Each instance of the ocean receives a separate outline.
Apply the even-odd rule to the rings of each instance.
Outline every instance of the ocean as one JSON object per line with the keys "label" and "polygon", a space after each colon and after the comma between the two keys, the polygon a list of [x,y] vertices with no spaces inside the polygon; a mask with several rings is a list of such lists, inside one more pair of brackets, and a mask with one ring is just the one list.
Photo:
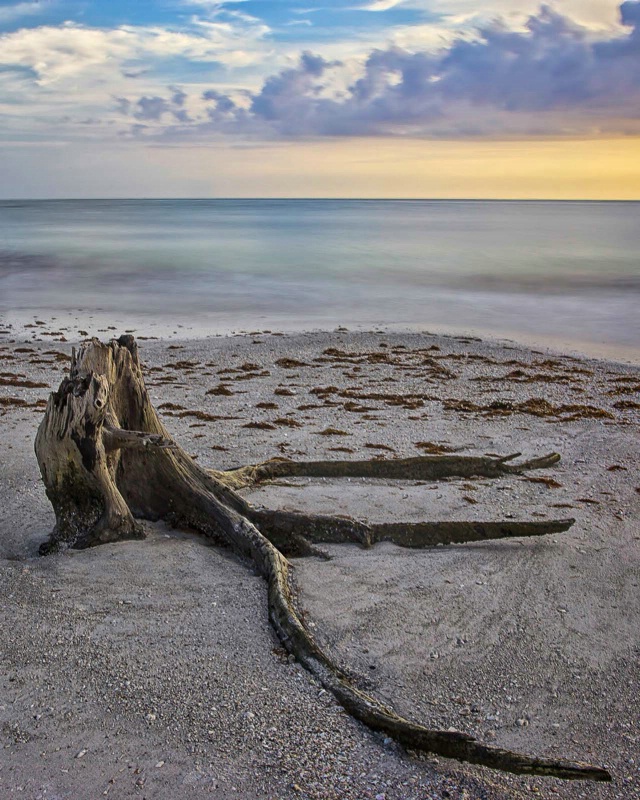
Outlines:
{"label": "ocean", "polygon": [[179,200],[100,200],[0,201],[0,314],[16,333],[35,316],[48,315],[63,323],[95,333],[107,324],[160,336],[190,337],[251,330],[374,329],[392,328],[465,333],[539,344],[638,361],[640,350],[640,202],[444,201],[432,200]]}

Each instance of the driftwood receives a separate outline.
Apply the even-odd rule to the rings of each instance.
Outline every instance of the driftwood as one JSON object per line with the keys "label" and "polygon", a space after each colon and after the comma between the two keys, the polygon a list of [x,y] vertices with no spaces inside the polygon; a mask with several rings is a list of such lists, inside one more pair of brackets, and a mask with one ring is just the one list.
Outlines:
{"label": "driftwood", "polygon": [[73,355],[70,374],[51,395],[36,438],[35,449],[46,491],[56,514],[56,527],[40,551],[44,554],[66,547],[80,548],[145,536],[139,519],[160,520],[191,527],[232,548],[237,555],[252,562],[267,582],[270,621],[285,648],[358,720],[415,751],[424,751],[520,774],[545,775],[568,779],[611,780],[607,770],[580,762],[528,756],[484,744],[461,732],[432,730],[405,719],[363,691],[319,648],[297,609],[287,556],[317,554],[316,545],[329,542],[354,542],[367,548],[379,541],[389,541],[406,548],[518,536],[532,536],[564,531],[574,523],[574,519],[534,522],[441,522],[368,524],[348,518],[277,511],[252,506],[235,490],[284,476],[355,476],[416,479],[437,479],[452,476],[498,477],[550,466],[561,458],[555,453],[528,462],[514,463],[514,456],[502,458],[447,455],[391,460],[298,463],[281,459],[230,471],[205,471],[172,440],[149,400],[133,336],[124,336],[107,344],[92,339]]}

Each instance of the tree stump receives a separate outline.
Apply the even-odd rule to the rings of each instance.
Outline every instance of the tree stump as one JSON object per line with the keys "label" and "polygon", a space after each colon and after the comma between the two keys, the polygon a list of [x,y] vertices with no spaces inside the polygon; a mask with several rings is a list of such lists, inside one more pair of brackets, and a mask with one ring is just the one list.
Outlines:
{"label": "tree stump", "polygon": [[128,335],[104,344],[94,338],[74,352],[69,375],[50,397],[34,444],[45,488],[55,512],[56,525],[48,541],[40,549],[41,555],[68,547],[81,548],[145,536],[139,519],[168,521],[175,526],[186,525],[231,548],[238,556],[251,562],[268,583],[269,618],[282,644],[355,718],[413,750],[427,752],[521,774],[545,775],[568,779],[611,780],[607,770],[580,762],[529,756],[482,744],[462,732],[432,730],[403,718],[363,691],[319,648],[298,611],[287,556],[325,555],[316,546],[328,542],[351,542],[367,548],[384,539],[401,546],[422,548],[438,544],[546,534],[567,530],[575,520],[464,522],[446,521],[369,524],[348,518],[254,508],[236,490],[278,477],[297,475],[341,477],[383,477],[397,479],[437,479],[452,476],[498,477],[553,465],[561,458],[554,453],[527,462],[513,463],[518,454],[502,458],[449,455],[390,460],[292,462],[281,458],[231,471],[204,470],[174,442],[151,404],[144,382],[135,339]]}

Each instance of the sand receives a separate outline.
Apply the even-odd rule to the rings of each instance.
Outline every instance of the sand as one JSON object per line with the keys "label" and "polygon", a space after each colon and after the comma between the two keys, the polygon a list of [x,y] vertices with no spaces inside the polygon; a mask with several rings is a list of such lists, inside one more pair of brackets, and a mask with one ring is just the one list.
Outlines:
{"label": "sand", "polygon": [[[568,532],[551,536],[411,551],[384,544],[367,551],[346,545],[328,547],[332,560],[296,559],[295,573],[307,619],[323,646],[401,712],[432,727],[464,729],[489,742],[532,754],[559,755],[607,765],[615,777],[609,786],[524,778],[437,758],[417,758],[351,720],[306,672],[285,657],[267,621],[264,583],[245,563],[190,533],[147,523],[145,540],[39,558],[36,550],[54,524],[32,451],[44,399],[61,380],[71,342],[11,341],[10,331],[0,341],[1,442],[0,580],[3,602],[0,617],[0,796],[31,798],[301,798],[520,798],[529,796],[608,799],[640,797],[638,704],[640,507],[639,368],[462,338],[429,335],[337,332],[280,336],[267,333],[204,340],[139,342],[153,400],[170,431],[203,465],[230,467],[279,455],[295,458],[409,457],[440,446],[471,454],[523,452],[523,458],[555,450],[564,457],[556,468],[524,477],[433,482],[286,480],[251,492],[254,503],[345,514],[376,520],[547,518],[574,516],[577,522]],[[208,421],[205,414],[227,415],[228,421]]]}

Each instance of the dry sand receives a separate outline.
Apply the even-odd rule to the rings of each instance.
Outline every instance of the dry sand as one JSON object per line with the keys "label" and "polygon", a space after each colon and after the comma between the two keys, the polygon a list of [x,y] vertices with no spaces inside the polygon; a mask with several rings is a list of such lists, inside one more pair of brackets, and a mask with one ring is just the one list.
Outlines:
{"label": "dry sand", "polygon": [[[280,336],[267,333],[199,341],[140,343],[153,398],[171,432],[204,465],[229,467],[280,455],[296,458],[417,456],[431,443],[473,454],[522,452],[524,458],[556,449],[564,458],[556,468],[522,477],[427,482],[288,480],[250,493],[254,503],[394,520],[576,517],[576,524],[565,534],[413,551],[382,544],[367,552],[352,546],[331,546],[331,560],[295,560],[295,573],[307,619],[328,651],[368,682],[369,690],[424,725],[470,731],[480,739],[532,754],[560,755],[607,765],[615,777],[609,786],[517,777],[441,759],[413,757],[350,719],[305,671],[285,658],[267,621],[264,584],[247,565],[195,535],[149,524],[147,540],[39,558],[36,551],[54,523],[31,450],[44,399],[62,378],[70,343],[0,341],[0,399],[1,444],[0,580],[3,602],[0,617],[0,797],[82,800],[102,797],[177,800],[184,798],[518,798],[531,796],[599,799],[640,797],[638,704],[640,504],[639,369],[448,336],[337,332]],[[230,416],[226,421],[207,421],[200,412]],[[230,393],[207,394],[222,383]]]}

